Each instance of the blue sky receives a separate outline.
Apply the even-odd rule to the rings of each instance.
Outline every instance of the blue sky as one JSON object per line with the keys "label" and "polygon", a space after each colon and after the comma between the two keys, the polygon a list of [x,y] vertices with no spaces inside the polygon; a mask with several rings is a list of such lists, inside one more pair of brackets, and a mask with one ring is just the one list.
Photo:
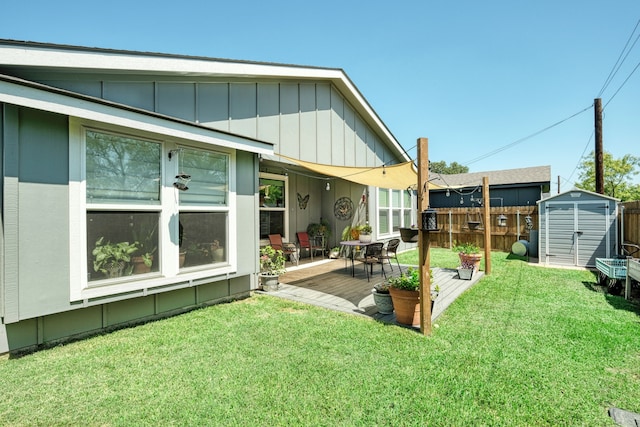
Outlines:
{"label": "blue sky", "polygon": [[[0,38],[98,47],[339,68],[345,71],[410,155],[416,157],[416,138],[429,137],[429,159],[461,163],[474,172],[547,165],[551,166],[553,194],[560,177],[561,191],[569,190],[578,178],[576,167],[583,155],[593,150],[594,113],[591,107],[594,99],[601,96],[604,106],[604,149],[619,157],[629,153],[640,157],[640,71],[632,72],[640,63],[640,46],[634,46],[604,91],[600,93],[630,37],[639,35],[640,3],[636,0],[547,0],[525,1],[489,0],[365,2],[327,0],[315,3],[285,0],[224,2],[185,0],[165,5],[161,2],[114,0],[96,4],[85,1],[46,1],[4,3],[0,15]],[[527,138],[559,122],[563,123]]]}

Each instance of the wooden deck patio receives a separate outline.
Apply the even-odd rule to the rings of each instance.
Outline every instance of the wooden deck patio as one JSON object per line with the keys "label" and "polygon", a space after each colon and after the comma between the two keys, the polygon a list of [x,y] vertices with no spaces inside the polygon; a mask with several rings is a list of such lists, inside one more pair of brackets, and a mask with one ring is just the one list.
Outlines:
{"label": "wooden deck patio", "polygon": [[[355,266],[355,277],[352,277],[350,263],[344,259],[325,259],[311,263],[305,263],[301,261],[299,266],[287,266],[287,272],[280,277],[280,287],[278,291],[268,293],[276,296],[353,314],[368,316],[384,322],[395,323],[395,314],[384,315],[377,312],[371,291],[374,284],[383,280],[379,266],[374,266],[374,274],[368,282],[363,265],[356,261]],[[434,282],[440,286],[440,294],[434,305],[432,316],[433,321],[459,296],[483,277],[483,272],[474,273],[472,280],[460,280],[456,270],[438,268],[434,267]],[[400,274],[395,264],[392,272],[387,264],[385,270],[388,276],[396,276]],[[407,266],[402,266],[402,270],[406,272]]]}

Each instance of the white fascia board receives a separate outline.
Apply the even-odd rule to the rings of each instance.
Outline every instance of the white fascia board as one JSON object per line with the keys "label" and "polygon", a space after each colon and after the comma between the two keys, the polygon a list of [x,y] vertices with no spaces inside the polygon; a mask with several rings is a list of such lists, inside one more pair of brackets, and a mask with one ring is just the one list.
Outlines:
{"label": "white fascia board", "polygon": [[190,141],[196,141],[208,144],[239,150],[268,155],[273,154],[273,144],[244,138],[236,135],[228,134],[162,118],[108,105],[93,102],[89,100],[77,98],[5,81],[0,81],[0,102],[37,109],[89,120],[126,127]]}
{"label": "white fascia board", "polygon": [[75,50],[60,48],[45,48],[37,46],[22,46],[0,45],[0,57],[3,64],[8,65],[76,70],[110,71],[118,73],[139,74],[165,74],[187,76],[205,76],[218,77],[223,76],[248,78],[289,79],[310,79],[331,81],[354,105],[361,115],[369,118],[406,161],[411,160],[403,148],[342,69],[338,69],[237,61],[203,58],[102,50]]}

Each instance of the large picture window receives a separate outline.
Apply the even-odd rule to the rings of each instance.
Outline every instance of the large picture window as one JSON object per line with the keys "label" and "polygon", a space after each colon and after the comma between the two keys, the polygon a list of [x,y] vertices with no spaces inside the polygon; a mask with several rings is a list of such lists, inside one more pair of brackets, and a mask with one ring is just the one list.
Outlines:
{"label": "large picture window", "polygon": [[[86,153],[87,251],[88,257],[87,276],[89,282],[122,277],[159,271],[159,261],[155,255],[159,247],[158,226],[160,215],[161,144],[131,137],[86,130]],[[126,211],[120,211],[122,204],[126,205]]]}
{"label": "large picture window", "polygon": [[[234,270],[235,256],[229,255],[236,250],[229,238],[230,228],[236,225],[231,213],[235,206],[232,189],[232,150],[181,145],[139,132],[145,136],[126,135],[117,131],[85,128],[80,122],[71,122],[70,178],[74,184],[70,184],[71,233],[72,251],[85,255],[72,262],[71,300],[76,300],[110,295],[145,288],[183,282],[222,274]],[[188,185],[176,185],[178,176],[188,177]]]}

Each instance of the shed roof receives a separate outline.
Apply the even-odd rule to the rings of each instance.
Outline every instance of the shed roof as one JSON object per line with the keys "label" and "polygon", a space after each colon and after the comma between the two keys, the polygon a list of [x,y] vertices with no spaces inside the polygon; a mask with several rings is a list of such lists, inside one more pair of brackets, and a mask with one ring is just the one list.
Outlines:
{"label": "shed roof", "polygon": [[488,177],[490,186],[520,184],[550,184],[551,176],[551,166],[538,166],[532,167],[491,171],[466,173],[462,174],[432,174],[436,177],[429,182],[442,187],[474,187],[482,184],[483,177]]}
{"label": "shed roof", "polygon": [[605,199],[612,201],[618,202],[621,200],[616,198],[606,195],[593,192],[587,190],[581,189],[574,187],[574,188],[543,199],[537,202],[538,204],[547,202],[547,201],[559,198],[562,198],[568,194],[582,193],[593,197]]}

